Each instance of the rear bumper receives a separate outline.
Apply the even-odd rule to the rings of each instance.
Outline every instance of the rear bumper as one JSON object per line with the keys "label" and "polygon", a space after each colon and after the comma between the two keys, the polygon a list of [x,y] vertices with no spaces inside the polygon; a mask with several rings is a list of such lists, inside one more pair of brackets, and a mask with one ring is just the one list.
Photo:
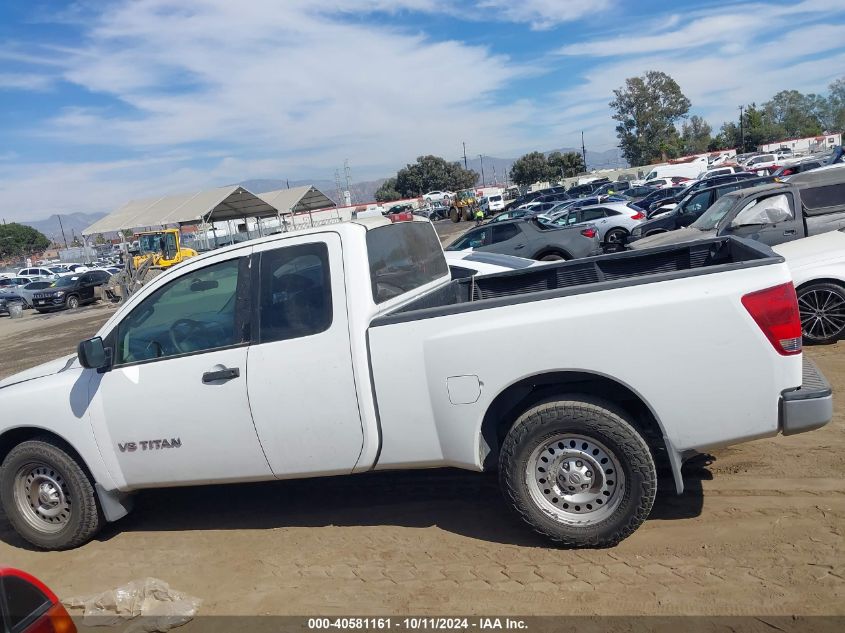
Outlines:
{"label": "rear bumper", "polygon": [[804,356],[803,361],[803,374],[801,387],[784,391],[781,395],[780,420],[780,429],[784,435],[792,435],[820,428],[829,422],[833,415],[833,404],[832,389],[824,376],[812,361]]}

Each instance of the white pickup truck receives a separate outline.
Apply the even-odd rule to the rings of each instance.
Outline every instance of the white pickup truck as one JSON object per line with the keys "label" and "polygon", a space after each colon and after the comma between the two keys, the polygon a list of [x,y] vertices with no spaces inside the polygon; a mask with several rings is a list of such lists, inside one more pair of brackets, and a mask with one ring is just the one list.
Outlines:
{"label": "white pickup truck", "polygon": [[632,533],[649,514],[657,488],[656,463],[670,466],[678,492],[682,492],[681,461],[697,450],[822,427],[832,416],[832,391],[813,365],[802,357],[798,307],[786,263],[766,247],[730,237],[539,266],[487,276],[452,280],[438,239],[429,221],[390,223],[375,218],[261,239],[192,258],[139,290],[76,354],[29,370],[0,382],[0,496],[6,516],[22,538],[44,549],[74,548],[90,539],[105,521],[116,521],[131,509],[132,492],[146,488],[338,475],[378,470],[450,466],[477,471],[498,469],[504,495],[531,527],[558,543],[571,546],[610,546]]}

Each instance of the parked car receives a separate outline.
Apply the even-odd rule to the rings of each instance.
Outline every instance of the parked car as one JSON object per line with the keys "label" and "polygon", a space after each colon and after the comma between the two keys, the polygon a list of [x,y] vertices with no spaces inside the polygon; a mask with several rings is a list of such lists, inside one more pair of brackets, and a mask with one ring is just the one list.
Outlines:
{"label": "parked car", "polygon": [[0,567],[0,630],[4,633],[76,633],[75,624],[57,596],[43,583],[33,576],[18,569],[4,567]]}
{"label": "parked car", "polygon": [[824,158],[802,159],[804,160],[787,161],[769,174],[774,178],[779,178],[819,168],[823,166],[824,162]]}
{"label": "parked car", "polygon": [[426,202],[439,202],[444,200],[452,195],[450,192],[437,190],[435,191],[431,191],[424,194],[423,197]]}
{"label": "parked car", "polygon": [[96,302],[95,288],[102,285],[108,281],[111,275],[104,271],[90,271],[76,275],[68,275],[59,278],[48,288],[35,292],[33,296],[32,306],[40,313],[64,309],[75,309],[81,305]]}
{"label": "parked car", "polygon": [[756,179],[755,184],[760,184],[773,181],[771,177],[764,176],[760,177],[753,173],[747,172],[741,172],[728,175],[714,176],[706,179],[694,181],[682,189],[675,195],[673,199],[667,199],[655,206],[655,211],[662,206],[667,207],[666,211],[674,207],[670,206],[676,204],[691,194],[703,189],[738,182],[752,181]]}
{"label": "parked car", "polygon": [[512,209],[500,213],[491,218],[487,223],[488,224],[502,222],[524,217],[530,214],[528,209]]}
{"label": "parked car", "polygon": [[489,213],[496,213],[505,209],[505,202],[503,196],[499,194],[488,196],[488,209]]}
{"label": "parked car", "polygon": [[641,210],[632,208],[625,203],[619,202],[608,202],[600,205],[578,208],[565,211],[549,222],[550,226],[570,226],[584,224],[593,224],[599,233],[599,239],[605,249],[625,243],[630,232],[644,221],[646,216]]}
{"label": "parked car", "polygon": [[653,191],[643,198],[632,203],[637,207],[645,211],[648,215],[659,207],[665,200],[673,201],[677,194],[687,188],[681,185],[664,188],[654,188]]}
{"label": "parked car", "polygon": [[521,207],[533,201],[543,193],[542,191],[526,192],[505,204],[505,210]]}
{"label": "parked car", "polygon": [[[22,538],[42,549],[69,549],[89,541],[105,524],[129,513],[134,491],[160,487],[312,477],[372,471],[451,466],[479,472],[497,470],[505,499],[529,525],[559,546],[611,547],[634,532],[650,513],[658,486],[656,458],[668,462],[677,492],[683,492],[683,457],[712,447],[810,430],[827,424],[834,412],[830,388],[809,359],[802,358],[798,309],[787,264],[754,243],[723,237],[646,252],[628,252],[452,281],[435,229],[426,220],[392,223],[376,218],[272,236],[197,256],[147,283],[73,354],[0,380],[0,440],[4,449],[0,478],[0,500],[6,520]],[[695,359],[678,371],[649,371],[650,367],[677,368],[678,358]],[[174,415],[174,402],[191,402],[190,415]],[[782,459],[804,469],[804,459],[785,454]]]}
{"label": "parked car", "polygon": [[760,241],[769,245],[775,245],[845,227],[845,197],[842,192],[845,181],[845,169],[829,171],[815,170],[791,176],[789,182],[768,184],[734,191],[719,198],[712,206],[687,228],[645,238],[631,243],[632,248],[647,248],[708,237],[732,235]]}
{"label": "parked car", "polygon": [[57,276],[49,268],[43,267],[32,267],[28,268],[24,268],[19,270],[17,274],[18,277],[25,277],[31,280],[42,279],[53,279]]}
{"label": "parked car", "polygon": [[739,165],[720,165],[718,166],[709,168],[698,176],[698,180],[702,180],[720,176],[730,175],[732,174],[744,172],[744,168]]}
{"label": "parked car", "polygon": [[469,277],[479,274],[483,275],[522,269],[537,265],[542,265],[544,263],[529,259],[496,253],[469,251],[446,251],[445,255],[450,271],[452,279],[457,279]]}
{"label": "parked car", "polygon": [[16,290],[32,281],[32,278],[15,276],[17,277],[6,277],[0,278],[0,292],[8,290]]}
{"label": "parked car", "polygon": [[624,195],[633,202],[638,202],[659,191],[659,190],[651,186],[642,185],[640,186],[631,187],[624,191]]}
{"label": "parked car", "polygon": [[629,181],[618,181],[616,182],[606,183],[595,190],[592,194],[597,196],[604,195],[611,195],[626,192],[630,189],[632,185]]}
{"label": "parked car", "polygon": [[576,227],[551,227],[532,218],[515,220],[484,225],[469,231],[447,247],[446,251],[459,251],[469,249],[517,256],[544,261],[567,260],[601,254],[601,247],[596,228],[591,225],[580,225]]}
{"label": "parked car", "polygon": [[633,229],[629,237],[629,243],[644,237],[677,230],[689,226],[705,213],[718,199],[730,192],[745,188],[749,188],[758,184],[760,179],[740,179],[717,186],[697,190],[687,195],[676,205],[670,208],[660,207],[643,223]]}
{"label": "parked car", "polygon": [[706,157],[699,157],[685,162],[660,165],[656,166],[646,175],[645,180],[642,184],[651,184],[660,180],[673,180],[672,184],[676,184],[674,178],[692,179],[697,178],[700,173],[707,169],[707,161]]}
{"label": "parked car", "polygon": [[536,202],[537,201],[528,203],[522,207],[517,207],[518,210],[522,209],[527,211],[529,215],[534,215],[546,212],[557,205],[560,201]]}
{"label": "parked car", "polygon": [[786,259],[796,288],[803,336],[806,343],[828,343],[840,339],[845,331],[845,232],[841,229],[773,246],[773,250]]}
{"label": "parked car", "polygon": [[773,153],[763,153],[749,159],[744,165],[744,169],[747,171],[753,171],[758,173],[763,172],[768,174],[770,170],[773,172],[780,159]]}
{"label": "parked car", "polygon": [[54,282],[51,280],[40,280],[31,282],[16,289],[16,293],[22,298],[27,307],[32,307],[33,305],[34,294],[50,287]]}

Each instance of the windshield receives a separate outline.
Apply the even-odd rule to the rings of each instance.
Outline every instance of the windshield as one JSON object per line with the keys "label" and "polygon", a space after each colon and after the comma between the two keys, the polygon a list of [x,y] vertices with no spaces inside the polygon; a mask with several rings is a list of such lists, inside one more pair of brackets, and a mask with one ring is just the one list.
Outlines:
{"label": "windshield", "polygon": [[147,234],[139,236],[139,249],[142,254],[154,253],[163,251],[163,247],[162,234],[158,233],[153,234]]}
{"label": "windshield", "polygon": [[470,199],[474,197],[474,193],[469,191],[459,191],[456,195],[457,200],[461,201],[465,201]]}
{"label": "windshield", "polygon": [[67,276],[61,277],[53,283],[51,287],[59,288],[64,287],[73,286],[79,278],[78,276],[69,275]]}
{"label": "windshield", "polygon": [[726,215],[736,201],[736,196],[727,195],[720,198],[711,206],[694,222],[689,226],[704,231],[713,230]]}

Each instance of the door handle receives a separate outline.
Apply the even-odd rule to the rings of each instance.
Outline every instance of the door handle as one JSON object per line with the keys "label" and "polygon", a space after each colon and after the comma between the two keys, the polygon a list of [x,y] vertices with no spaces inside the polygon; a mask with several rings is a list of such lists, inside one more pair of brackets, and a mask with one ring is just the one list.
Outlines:
{"label": "door handle", "polygon": [[202,373],[202,383],[207,384],[213,382],[231,380],[240,376],[239,368],[228,368],[220,370]]}
{"label": "door handle", "polygon": [[783,233],[784,236],[794,235],[796,234],[796,230],[795,229],[791,229],[789,230],[785,230]]}

